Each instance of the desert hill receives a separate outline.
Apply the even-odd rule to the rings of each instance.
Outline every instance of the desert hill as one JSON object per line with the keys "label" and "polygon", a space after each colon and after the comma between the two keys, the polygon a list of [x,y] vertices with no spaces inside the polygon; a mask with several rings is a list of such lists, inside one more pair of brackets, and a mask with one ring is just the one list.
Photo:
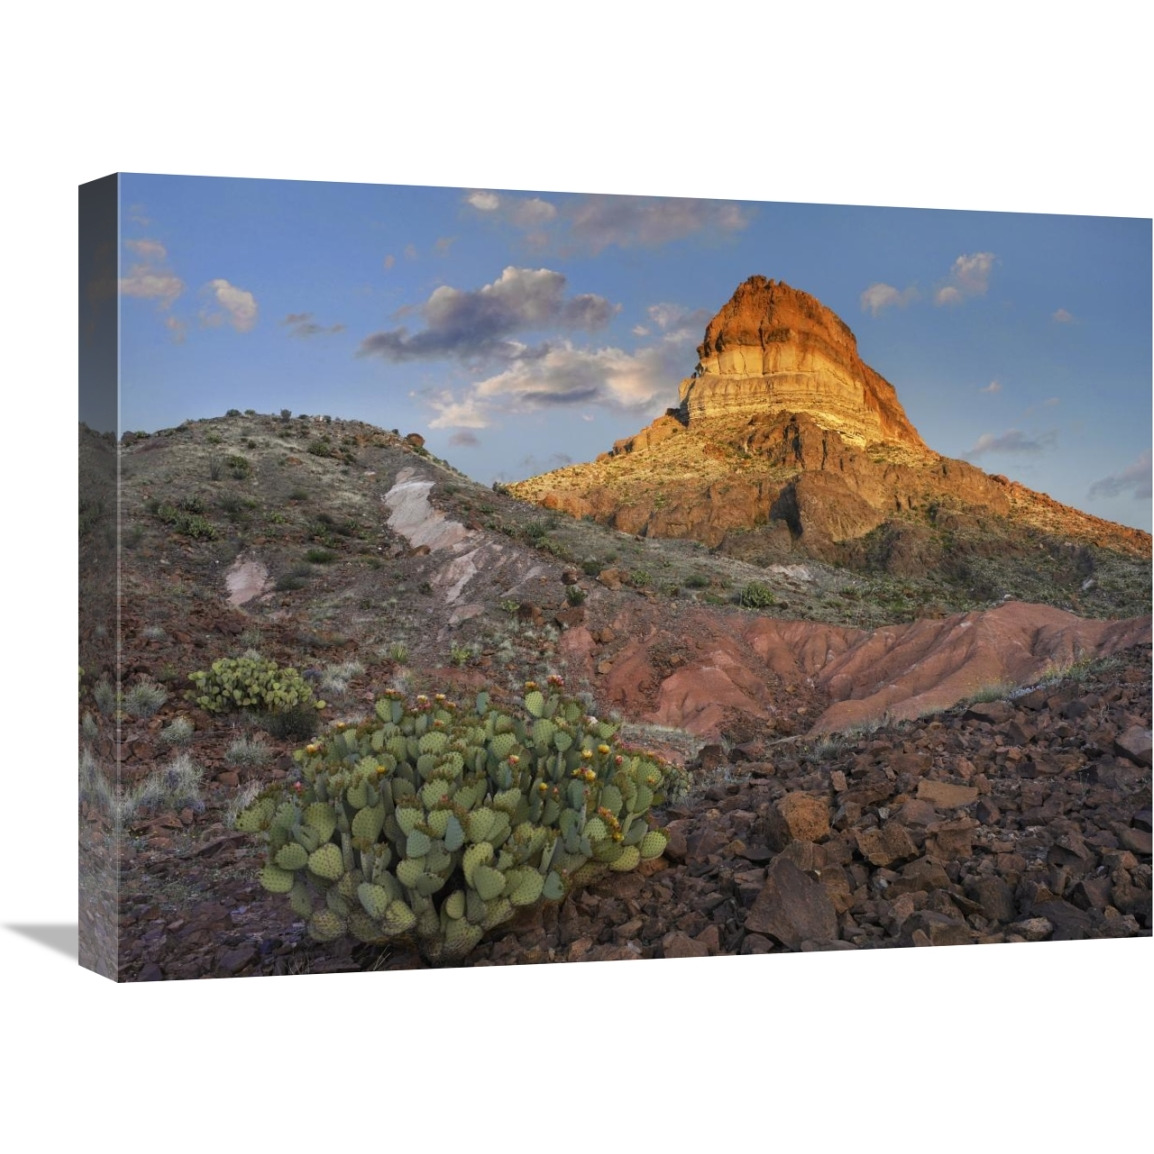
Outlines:
{"label": "desert hill", "polygon": [[[693,375],[680,383],[679,404],[636,435],[620,441],[593,463],[568,467],[509,486],[512,495],[634,534],[694,539],[730,555],[761,564],[818,559],[854,569],[904,578],[935,572],[954,590],[981,599],[1009,594],[1064,603],[1082,613],[1117,615],[1117,605],[1093,593],[1104,584],[1134,579],[1149,566],[1151,535],[1079,512],[1025,486],[931,451],[908,420],[892,385],[862,362],[850,328],[816,299],[785,284],[755,276],[745,281],[707,327]],[[1039,564],[1050,569],[1045,580],[1037,580]],[[1052,594],[1038,596],[1048,582]]]}

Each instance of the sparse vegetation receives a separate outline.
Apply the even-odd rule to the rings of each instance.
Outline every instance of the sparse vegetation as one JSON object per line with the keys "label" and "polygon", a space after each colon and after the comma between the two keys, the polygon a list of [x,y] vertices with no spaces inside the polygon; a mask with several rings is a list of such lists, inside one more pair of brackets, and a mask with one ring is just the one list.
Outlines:
{"label": "sparse vegetation", "polygon": [[205,807],[200,793],[204,775],[204,769],[184,751],[175,755],[167,765],[155,771],[120,799],[120,817],[127,823],[155,812],[180,810],[187,807],[198,813]]}
{"label": "sparse vegetation", "polygon": [[132,686],[126,694],[124,700],[125,711],[132,717],[146,719],[155,715],[168,698],[168,693],[163,687],[148,679],[144,679]]}
{"label": "sparse vegetation", "polygon": [[329,665],[323,670],[320,681],[321,691],[328,696],[340,696],[347,692],[350,683],[355,679],[363,675],[365,671],[364,665],[358,661],[351,661],[342,663]]}
{"label": "sparse vegetation", "polygon": [[268,745],[259,738],[244,736],[234,741],[226,751],[225,758],[228,764],[236,766],[260,766],[266,764],[272,756],[272,751]]}
{"label": "sparse vegetation", "polygon": [[159,737],[162,742],[171,746],[180,747],[188,744],[195,730],[194,724],[188,717],[181,715],[160,731]]}
{"label": "sparse vegetation", "polygon": [[105,678],[101,678],[93,687],[93,697],[101,713],[107,716],[113,716],[117,706],[117,692],[113,685]]}

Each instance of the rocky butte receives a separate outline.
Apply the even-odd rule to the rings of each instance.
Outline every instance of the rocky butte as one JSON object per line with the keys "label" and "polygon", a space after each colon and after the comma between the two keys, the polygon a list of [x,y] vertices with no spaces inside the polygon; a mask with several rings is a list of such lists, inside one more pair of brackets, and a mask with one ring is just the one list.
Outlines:
{"label": "rocky butte", "polygon": [[1096,568],[1094,549],[1133,561],[1150,555],[1150,535],[1087,515],[1012,481],[934,452],[924,443],[904,411],[893,385],[863,362],[850,327],[814,297],[780,282],[757,276],[747,279],[707,326],[693,374],[680,383],[678,405],[592,463],[564,468],[509,486],[513,495],[577,517],[588,517],[633,535],[690,538],[757,564],[809,558],[901,576],[936,570],[972,573],[974,557],[1012,558],[1043,547],[1080,552],[1081,582]]}

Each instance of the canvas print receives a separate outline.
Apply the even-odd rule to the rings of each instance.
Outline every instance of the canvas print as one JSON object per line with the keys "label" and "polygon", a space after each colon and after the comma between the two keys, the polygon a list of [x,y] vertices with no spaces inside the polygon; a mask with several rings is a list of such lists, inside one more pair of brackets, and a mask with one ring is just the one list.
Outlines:
{"label": "canvas print", "polygon": [[1151,936],[1151,224],[1150,220],[119,173],[80,188],[80,963],[114,980],[138,981],[1000,944]]}

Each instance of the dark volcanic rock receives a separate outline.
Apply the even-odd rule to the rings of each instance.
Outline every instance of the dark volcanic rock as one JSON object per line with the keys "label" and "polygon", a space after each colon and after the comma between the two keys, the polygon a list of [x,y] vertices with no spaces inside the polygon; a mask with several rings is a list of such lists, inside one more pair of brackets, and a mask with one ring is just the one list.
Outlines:
{"label": "dark volcanic rock", "polygon": [[803,941],[828,941],[838,938],[837,915],[832,902],[822,885],[804,873],[788,860],[780,856],[771,863],[764,888],[746,917],[745,926],[747,931],[771,937],[790,949],[799,949]]}

